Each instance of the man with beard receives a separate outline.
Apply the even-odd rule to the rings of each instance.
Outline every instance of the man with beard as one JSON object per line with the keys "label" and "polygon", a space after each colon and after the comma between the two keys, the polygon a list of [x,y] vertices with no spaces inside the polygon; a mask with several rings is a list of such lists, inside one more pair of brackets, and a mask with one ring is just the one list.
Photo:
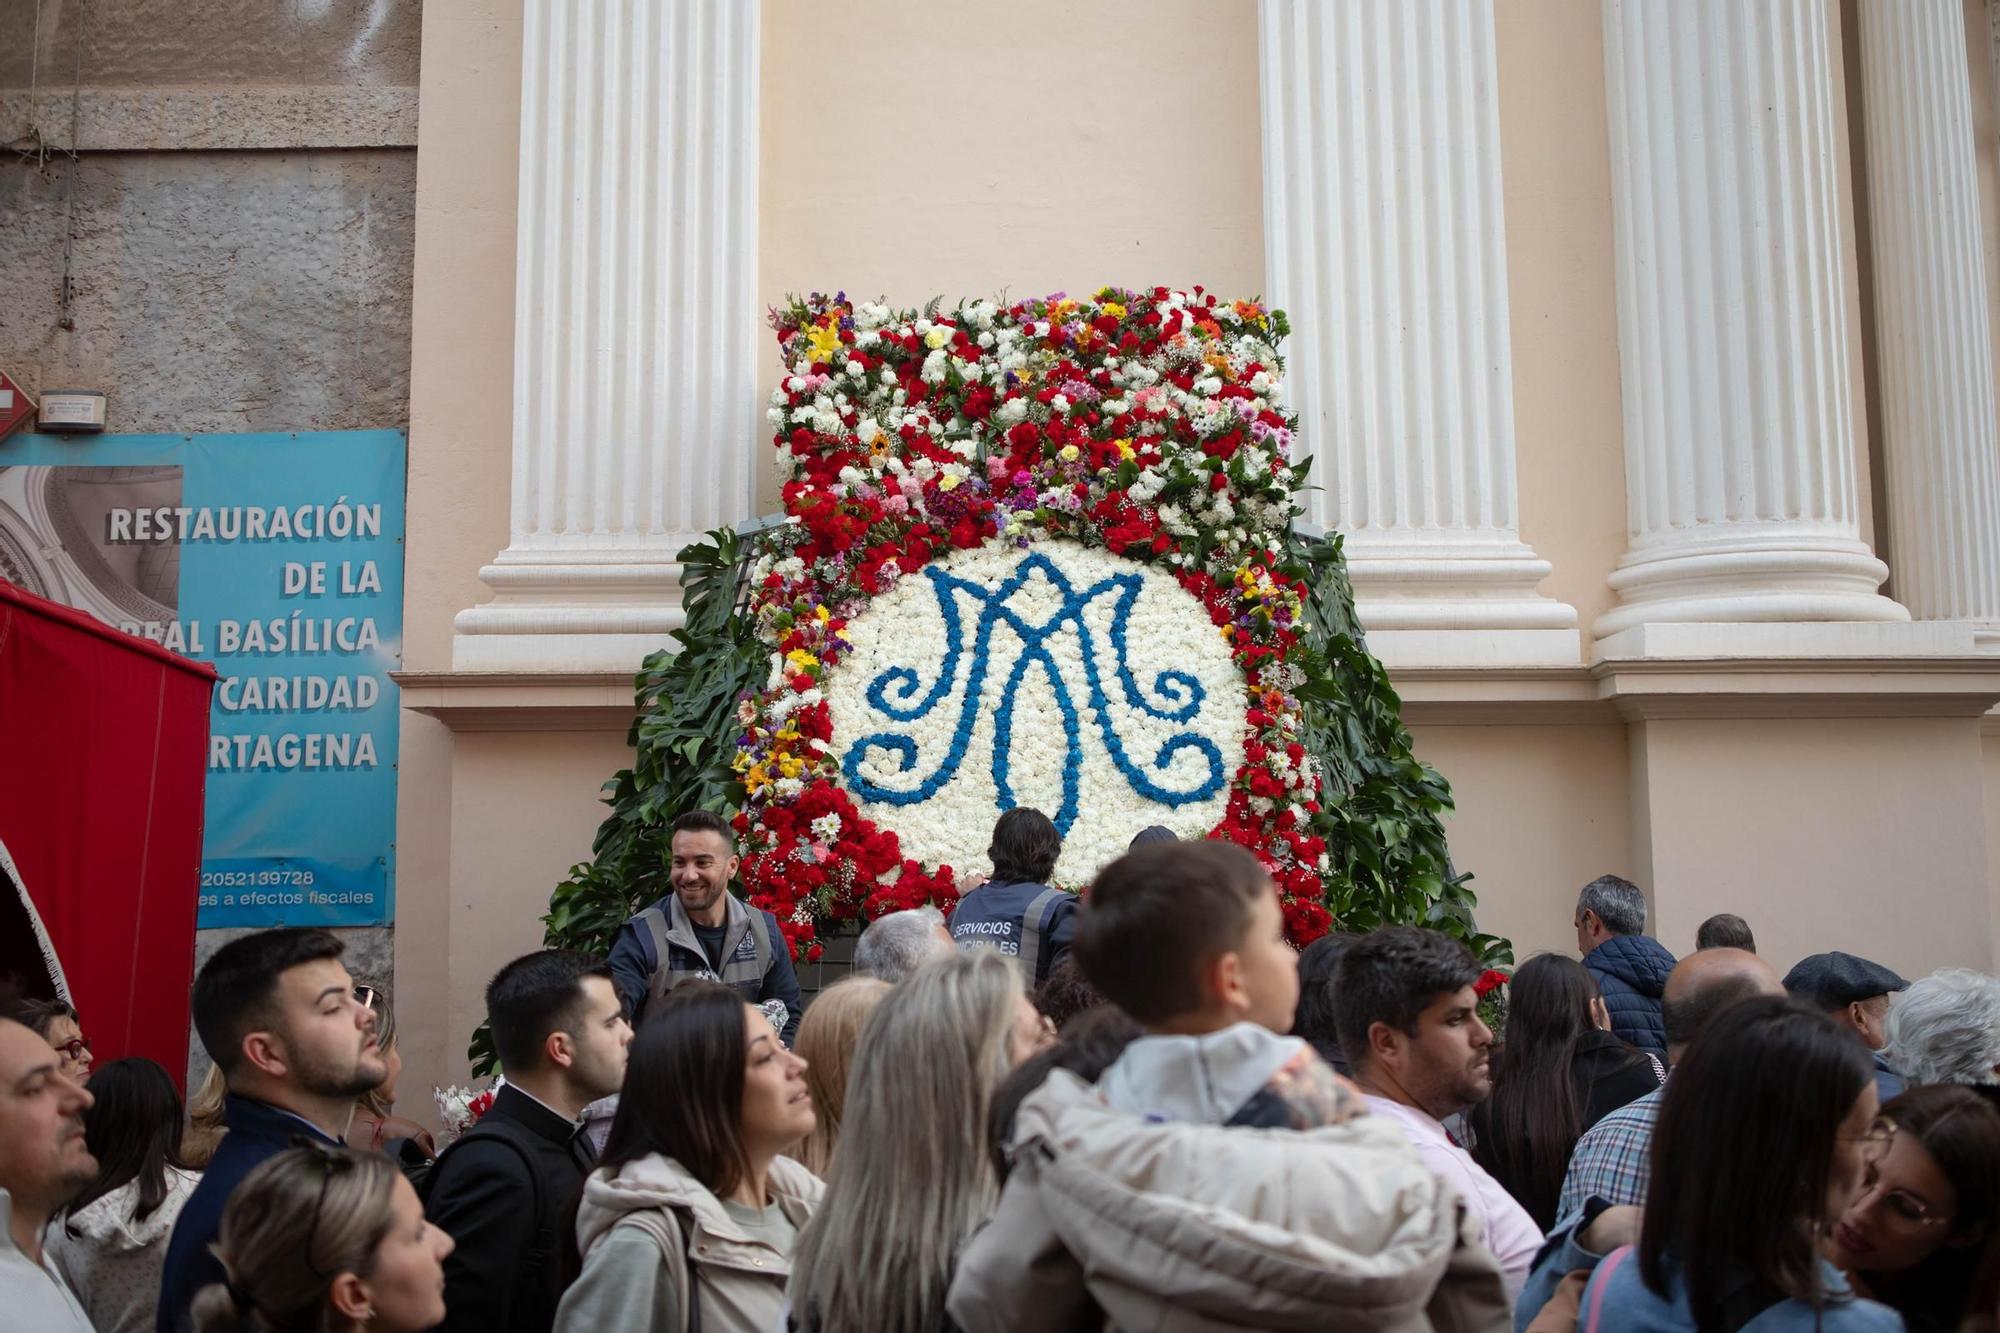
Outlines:
{"label": "man with beard", "polygon": [[358,1097],[386,1079],[388,1070],[377,1047],[374,1013],[356,1000],[353,981],[340,960],[345,945],[325,930],[290,928],[257,932],[225,944],[199,971],[192,993],[193,1022],[202,1045],[221,1072],[228,1090],[224,1106],[225,1134],[207,1170],[176,1221],[164,1264],[157,1327],[160,1333],[188,1330],[192,1296],[210,1283],[225,1281],[224,1270],[209,1251],[230,1195],[253,1168],[302,1137],[340,1148]]}
{"label": "man with beard", "polygon": [[1351,942],[1338,964],[1333,988],[1337,1035],[1371,1111],[1397,1122],[1432,1171],[1455,1187],[1482,1227],[1486,1245],[1500,1265],[1511,1298],[1520,1291],[1544,1236],[1524,1208],[1449,1135],[1441,1121],[1485,1099],[1491,1091],[1489,1055],[1493,1035],[1478,1017],[1474,984],[1484,970],[1465,945],[1433,930],[1389,926]]}
{"label": "man with beard", "polygon": [[700,810],[683,813],[672,825],[669,868],[672,891],[627,921],[620,929],[608,957],[614,982],[634,1025],[675,986],[689,979],[720,980],[763,1009],[787,1047],[793,1043],[803,1006],[789,946],[773,914],[750,906],[728,891],[740,863],[733,832],[718,815]]}
{"label": "man with beard", "polygon": [[15,996],[0,997],[0,1066],[0,1312],[0,1324],[59,1333],[89,1333],[91,1326],[78,1301],[44,1259],[42,1236],[48,1221],[95,1178],[99,1165],[86,1146],[82,1115],[92,1104],[91,1094],[63,1072],[62,1056],[26,1024]]}

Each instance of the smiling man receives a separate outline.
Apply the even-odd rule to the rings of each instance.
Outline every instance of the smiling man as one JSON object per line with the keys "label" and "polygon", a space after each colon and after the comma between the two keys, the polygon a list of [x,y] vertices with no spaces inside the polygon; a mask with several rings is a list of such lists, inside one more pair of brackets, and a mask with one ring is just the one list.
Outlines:
{"label": "smiling man", "polygon": [[64,1333],[88,1333],[91,1325],[74,1296],[44,1260],[42,1236],[48,1221],[95,1178],[99,1165],[86,1146],[82,1116],[93,1100],[81,1085],[63,1073],[61,1055],[22,1021],[12,996],[0,999],[0,1055],[0,1313],[4,1326]]}
{"label": "smiling man", "polygon": [[1341,1045],[1371,1110],[1397,1122],[1432,1171],[1455,1187],[1481,1224],[1486,1245],[1500,1265],[1510,1296],[1519,1293],[1543,1236],[1526,1210],[1447,1133],[1441,1121],[1485,1099],[1491,1090],[1489,1054],[1493,1036],[1477,1016],[1474,984],[1484,970],[1464,945],[1437,932],[1413,927],[1388,927],[1372,932],[1351,943],[1338,964],[1334,985],[1336,1025]]}
{"label": "smiling man", "polygon": [[279,929],[258,932],[225,944],[201,969],[192,991],[193,1022],[203,1046],[221,1072],[228,1089],[224,1110],[226,1133],[202,1179],[177,1219],[164,1265],[157,1325],[160,1333],[175,1333],[189,1327],[193,1294],[225,1276],[210,1250],[230,1195],[251,1169],[304,1135],[340,1147],[358,1096],[382,1083],[388,1070],[375,1044],[375,1014],[356,1000],[353,981],[341,961],[343,942],[322,929]]}
{"label": "smiling man", "polygon": [[740,863],[733,834],[721,817],[706,811],[690,811],[677,818],[672,827],[669,872],[672,891],[624,923],[608,956],[616,989],[636,1028],[645,1012],[674,987],[690,979],[720,980],[764,1008],[788,1047],[793,1043],[803,1005],[789,947],[773,914],[748,905],[728,890]]}

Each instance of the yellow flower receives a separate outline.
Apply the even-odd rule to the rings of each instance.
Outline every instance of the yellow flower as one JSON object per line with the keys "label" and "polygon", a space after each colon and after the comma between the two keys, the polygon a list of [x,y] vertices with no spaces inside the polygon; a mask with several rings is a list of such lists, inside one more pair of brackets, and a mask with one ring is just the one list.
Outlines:
{"label": "yellow flower", "polygon": [[836,325],[830,323],[816,326],[812,329],[808,337],[809,346],[813,362],[830,362],[841,347],[839,331]]}
{"label": "yellow flower", "polygon": [[1116,302],[1106,302],[1101,307],[1102,313],[1108,314],[1117,319],[1124,319],[1128,312],[1125,306]]}
{"label": "yellow flower", "polygon": [[1122,459],[1129,460],[1135,457],[1136,451],[1131,440],[1127,438],[1118,438],[1114,443],[1119,452]]}
{"label": "yellow flower", "polygon": [[827,622],[830,618],[830,613],[824,605],[820,604],[815,606],[814,615],[821,623]]}
{"label": "yellow flower", "polygon": [[802,672],[818,665],[819,661],[814,655],[803,649],[796,649],[788,653],[786,660],[797,672]]}
{"label": "yellow flower", "polygon": [[951,338],[951,331],[943,326],[934,326],[924,337],[925,345],[930,349],[935,350],[945,347]]}
{"label": "yellow flower", "polygon": [[955,489],[960,483],[960,479],[956,473],[946,473],[938,481],[940,491],[949,492]]}
{"label": "yellow flower", "polygon": [[1075,444],[1068,444],[1059,449],[1058,456],[1061,461],[1068,462],[1075,462],[1080,455],[1080,449]]}

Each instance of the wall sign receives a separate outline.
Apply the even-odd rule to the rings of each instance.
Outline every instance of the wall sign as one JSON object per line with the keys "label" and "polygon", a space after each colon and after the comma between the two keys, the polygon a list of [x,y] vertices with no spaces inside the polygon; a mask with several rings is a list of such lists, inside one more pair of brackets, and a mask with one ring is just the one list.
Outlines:
{"label": "wall sign", "polygon": [[400,430],[291,434],[97,437],[84,442],[31,434],[0,442],[0,577],[213,666],[222,674],[211,711],[199,926],[374,925],[393,919],[398,693],[388,674],[400,666],[406,441]]}

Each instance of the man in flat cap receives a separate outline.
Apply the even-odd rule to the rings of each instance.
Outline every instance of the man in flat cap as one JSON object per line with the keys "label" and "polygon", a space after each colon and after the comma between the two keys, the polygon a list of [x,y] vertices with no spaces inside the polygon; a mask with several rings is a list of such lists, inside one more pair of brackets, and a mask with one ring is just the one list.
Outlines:
{"label": "man in flat cap", "polygon": [[1837,951],[1812,955],[1800,961],[1784,979],[1784,987],[1792,997],[1817,1007],[1858,1036],[1874,1055],[1877,1091],[1883,1103],[1903,1091],[1903,1081],[1889,1066],[1881,1051],[1886,1044],[1885,1023],[1892,993],[1904,990],[1910,983],[1885,966],[1850,954]]}

